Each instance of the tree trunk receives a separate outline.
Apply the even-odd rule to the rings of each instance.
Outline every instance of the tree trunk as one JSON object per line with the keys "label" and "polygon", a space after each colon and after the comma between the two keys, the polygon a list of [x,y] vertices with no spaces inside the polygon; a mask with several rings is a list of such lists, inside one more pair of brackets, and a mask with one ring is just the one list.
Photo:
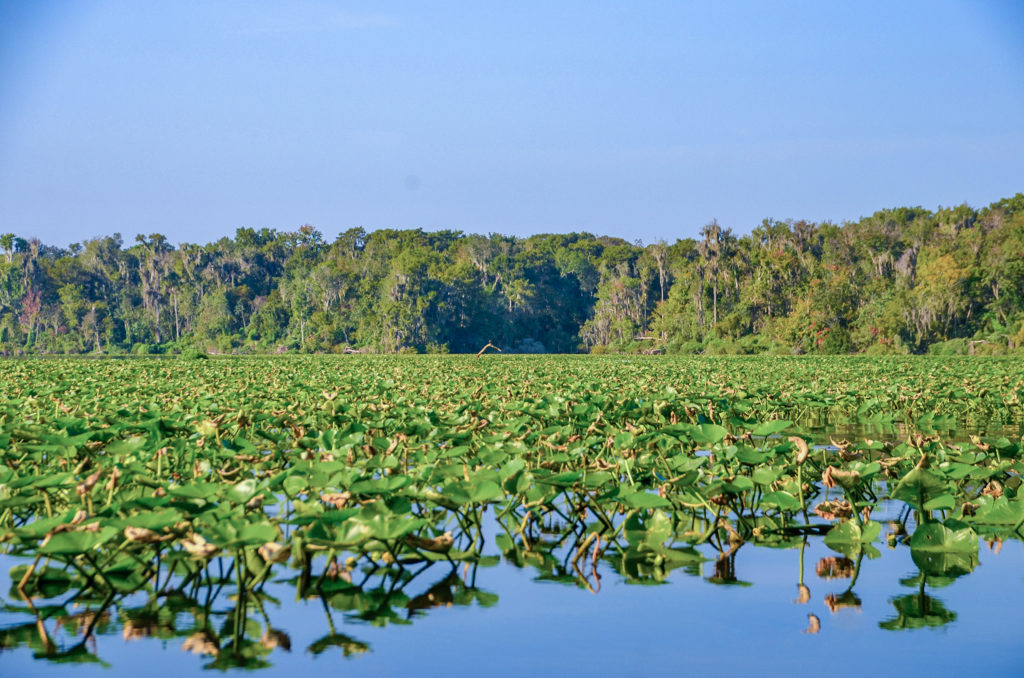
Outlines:
{"label": "tree trunk", "polygon": [[697,294],[698,318],[698,322],[701,332],[703,332],[704,324],[704,314],[702,298],[702,290],[699,290]]}
{"label": "tree trunk", "polygon": [[174,303],[174,309],[175,331],[175,340],[180,342],[180,326],[179,321],[178,298],[178,292],[175,288],[173,297]]}
{"label": "tree trunk", "polygon": [[716,272],[713,278],[713,322],[712,327],[717,326],[718,316],[718,309],[717,305],[718,291],[718,277]]}

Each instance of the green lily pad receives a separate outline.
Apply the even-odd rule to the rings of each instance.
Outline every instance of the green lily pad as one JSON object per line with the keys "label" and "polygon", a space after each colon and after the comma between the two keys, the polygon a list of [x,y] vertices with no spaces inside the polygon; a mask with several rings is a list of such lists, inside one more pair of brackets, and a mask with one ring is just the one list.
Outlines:
{"label": "green lily pad", "polygon": [[769,508],[773,507],[783,511],[797,511],[801,509],[802,505],[798,499],[788,492],[782,491],[776,491],[766,494],[761,500],[761,505]]}
{"label": "green lily pad", "polygon": [[881,533],[882,525],[875,521],[866,521],[863,526],[852,520],[848,520],[830,529],[824,540],[825,544],[837,550],[842,550],[842,548],[852,546],[858,549],[863,545],[875,542]]}
{"label": "green lily pad", "polygon": [[792,422],[787,420],[774,420],[760,424],[753,429],[752,435],[759,436],[770,436],[781,432],[792,426]]}
{"label": "green lily pad", "polygon": [[116,528],[108,526],[95,532],[77,531],[62,532],[52,536],[46,544],[39,547],[39,553],[54,555],[78,555],[92,550],[108,541],[119,532]]}
{"label": "green lily pad", "polygon": [[926,551],[947,552],[976,553],[978,549],[978,537],[974,530],[967,524],[950,518],[945,523],[935,522],[928,522],[921,525],[916,529],[911,537],[910,546],[912,550]]}

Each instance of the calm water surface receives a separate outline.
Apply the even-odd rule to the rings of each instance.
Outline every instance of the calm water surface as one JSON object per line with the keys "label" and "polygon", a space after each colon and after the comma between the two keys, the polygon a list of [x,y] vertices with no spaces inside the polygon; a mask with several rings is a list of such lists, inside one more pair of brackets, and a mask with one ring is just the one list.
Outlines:
{"label": "calm water surface", "polygon": [[[863,556],[851,591],[853,565],[813,536],[801,548],[770,548],[743,543],[726,561],[711,547],[700,548],[709,561],[669,572],[662,583],[632,584],[603,561],[597,563],[600,590],[592,593],[581,582],[538,581],[538,569],[514,566],[505,559],[487,568],[436,563],[392,593],[387,615],[363,615],[340,609],[352,598],[337,599],[333,608],[319,598],[295,601],[294,571],[281,565],[261,609],[248,598],[244,647],[258,648],[259,659],[248,666],[262,675],[313,675],[326,671],[369,676],[672,675],[693,672],[773,676],[814,669],[830,676],[972,675],[982,670],[992,675],[1021,675],[1018,617],[1024,598],[1024,551],[1019,540],[981,544],[978,566],[960,577],[922,577],[908,547],[878,541],[876,557]],[[50,601],[33,601],[56,653],[38,656],[24,644],[39,641],[39,624],[13,590],[8,570],[19,561],[0,556],[0,591],[4,592],[0,624],[8,638],[21,638],[20,645],[0,653],[0,675],[173,676],[232,666],[230,643],[235,592],[228,582],[211,601],[210,627],[219,637],[219,655],[199,654],[195,637],[196,614],[166,610],[158,620],[139,615],[147,597],[137,595],[109,609],[85,649],[102,663],[62,664],[58,654],[81,641],[74,624],[91,620],[86,606],[44,607],[70,599],[72,591]],[[582,569],[592,589],[596,583],[589,561]],[[490,553],[500,553],[489,538]]]}

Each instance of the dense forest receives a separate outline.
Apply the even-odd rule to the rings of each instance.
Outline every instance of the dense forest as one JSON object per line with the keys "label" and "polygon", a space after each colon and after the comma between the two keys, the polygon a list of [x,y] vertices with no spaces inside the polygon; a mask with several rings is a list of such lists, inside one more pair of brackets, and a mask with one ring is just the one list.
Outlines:
{"label": "dense forest", "polygon": [[212,244],[171,244],[164,235],[139,236],[127,246],[119,234],[91,239],[64,249],[8,233],[0,237],[0,348],[6,356],[26,353],[139,354],[191,351],[230,353],[287,352],[475,352],[489,340],[507,352],[822,353],[1004,353],[1024,346],[1024,193],[978,210],[965,205],[931,211],[917,207],[883,210],[861,220],[840,224],[766,220],[742,237],[712,220],[697,237],[646,245],[584,233],[534,235],[527,238],[413,230],[347,230],[331,242],[308,224],[293,232],[245,228]]}

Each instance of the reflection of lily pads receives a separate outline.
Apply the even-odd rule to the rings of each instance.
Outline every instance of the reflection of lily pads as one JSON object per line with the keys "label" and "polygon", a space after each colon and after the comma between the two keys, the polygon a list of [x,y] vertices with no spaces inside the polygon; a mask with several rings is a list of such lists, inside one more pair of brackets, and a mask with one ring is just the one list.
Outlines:
{"label": "reflection of lily pads", "polygon": [[[954,578],[972,572],[978,562],[976,554],[963,552],[948,552],[917,549],[911,549],[911,555],[914,562],[924,574]],[[934,585],[934,581],[929,578],[929,583]]]}
{"label": "reflection of lily pads", "polygon": [[846,579],[851,578],[855,575],[856,569],[855,562],[849,558],[845,557],[827,557],[819,560],[815,569],[818,577],[826,579]]}
{"label": "reflection of lily pads", "polygon": [[917,629],[929,627],[939,627],[954,621],[957,617],[956,613],[949,610],[937,599],[922,593],[903,596],[890,600],[898,614],[894,617],[879,623],[879,627],[886,630],[900,630]]}
{"label": "reflection of lily pads", "polygon": [[864,547],[876,541],[881,532],[881,524],[875,521],[866,521],[862,526],[851,519],[832,528],[825,536],[825,544],[834,550],[849,556],[854,555]]}
{"label": "reflection of lily pads", "polygon": [[713,563],[714,567],[712,576],[705,578],[709,583],[720,585],[748,587],[753,583],[738,579],[735,570],[735,566],[736,550],[731,551],[718,557]]}
{"label": "reflection of lily pads", "polygon": [[706,557],[696,550],[688,547],[674,548],[668,548],[642,543],[636,546],[632,546],[623,552],[621,573],[627,578],[627,583],[663,583],[672,570],[696,565],[706,560]]}
{"label": "reflection of lily pads", "polygon": [[88,664],[92,663],[99,664],[105,668],[109,668],[110,665],[88,650],[83,643],[78,643],[66,651],[54,653],[42,652],[33,654],[35,659],[45,659],[53,663],[66,664]]}
{"label": "reflection of lily pads", "polygon": [[[32,597],[47,599],[56,597],[68,591],[75,582],[75,573],[51,567],[38,567],[25,583],[24,593]],[[9,574],[12,584],[9,595],[15,599],[21,598],[21,594],[16,587],[18,583],[29,569],[30,565],[20,565],[11,569]]]}
{"label": "reflection of lily pads", "polygon": [[336,647],[341,649],[345,657],[357,656],[369,652],[370,648],[368,644],[343,634],[329,634],[312,643],[307,649],[314,656],[319,655],[331,648]]}
{"label": "reflection of lily pads", "polygon": [[862,603],[861,599],[851,591],[846,591],[839,594],[832,593],[825,595],[825,604],[833,614],[844,608],[860,610]]}
{"label": "reflection of lily pads", "polygon": [[901,578],[899,582],[902,586],[920,589],[923,582],[926,582],[928,587],[932,589],[937,589],[946,587],[955,582],[955,578],[936,575],[930,575],[920,572],[915,575],[910,577]]}

